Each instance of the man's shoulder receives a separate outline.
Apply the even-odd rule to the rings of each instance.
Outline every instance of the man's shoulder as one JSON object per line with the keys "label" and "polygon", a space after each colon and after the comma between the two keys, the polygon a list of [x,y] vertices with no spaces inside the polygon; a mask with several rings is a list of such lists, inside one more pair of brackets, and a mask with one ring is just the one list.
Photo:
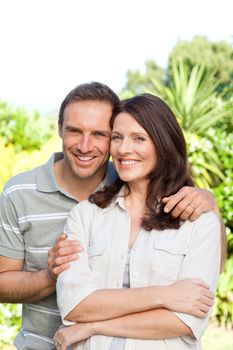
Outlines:
{"label": "man's shoulder", "polygon": [[38,166],[30,170],[25,171],[14,176],[7,181],[5,185],[3,190],[6,191],[15,186],[21,186],[26,185],[24,186],[35,185],[36,183],[36,179],[37,175],[41,170],[44,166],[44,164],[39,166]]}

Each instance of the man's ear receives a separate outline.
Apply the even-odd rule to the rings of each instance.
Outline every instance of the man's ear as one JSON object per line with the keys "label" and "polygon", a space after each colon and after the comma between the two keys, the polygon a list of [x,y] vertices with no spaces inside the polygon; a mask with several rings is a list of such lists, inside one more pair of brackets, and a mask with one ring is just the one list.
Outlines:
{"label": "man's ear", "polygon": [[58,134],[62,139],[62,124],[58,123]]}

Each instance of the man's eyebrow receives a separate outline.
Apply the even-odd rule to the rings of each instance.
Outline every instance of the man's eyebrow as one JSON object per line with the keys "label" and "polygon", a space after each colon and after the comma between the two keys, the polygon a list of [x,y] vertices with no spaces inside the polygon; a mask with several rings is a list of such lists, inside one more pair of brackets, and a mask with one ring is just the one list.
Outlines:
{"label": "man's eyebrow", "polygon": [[[107,130],[103,130],[95,129],[97,130],[93,130],[92,129],[91,134],[95,134],[98,133],[103,134],[107,136],[110,136],[111,132],[112,131]],[[84,131],[80,128],[70,125],[66,125],[65,127],[65,131],[77,131],[82,132]]]}
{"label": "man's eyebrow", "polygon": [[77,127],[70,125],[66,125],[65,128],[66,132],[67,130],[70,131],[81,131],[81,129]]}

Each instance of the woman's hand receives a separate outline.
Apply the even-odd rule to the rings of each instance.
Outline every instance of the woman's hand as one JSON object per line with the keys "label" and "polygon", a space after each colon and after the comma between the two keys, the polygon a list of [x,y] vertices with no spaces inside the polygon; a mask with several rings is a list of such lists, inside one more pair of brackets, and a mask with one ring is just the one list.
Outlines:
{"label": "woman's hand", "polygon": [[172,311],[181,312],[185,313],[201,318],[205,318],[214,302],[214,295],[209,288],[207,284],[200,279],[194,279],[188,278],[176,282],[170,285],[166,286],[165,285],[166,293],[164,294],[165,302],[163,306]]}
{"label": "woman's hand", "polygon": [[71,345],[75,343],[79,342],[88,338],[94,334],[92,323],[78,323],[80,324],[75,324],[71,326],[64,327],[60,327],[55,334],[54,338],[53,339],[57,350],[65,350]]}
{"label": "woman's hand", "polygon": [[56,280],[59,274],[69,268],[69,263],[73,261],[78,260],[78,253],[80,253],[83,249],[83,247],[81,246],[79,241],[75,240],[67,240],[67,235],[64,233],[58,237],[56,243],[53,248],[49,249],[48,254],[48,265],[51,277],[55,280]]}

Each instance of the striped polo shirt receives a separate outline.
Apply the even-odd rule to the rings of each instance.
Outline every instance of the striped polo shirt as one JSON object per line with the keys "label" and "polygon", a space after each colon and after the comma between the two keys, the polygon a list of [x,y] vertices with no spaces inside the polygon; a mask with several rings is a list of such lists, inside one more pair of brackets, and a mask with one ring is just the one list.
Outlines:
{"label": "striped polo shirt", "polygon": [[[48,249],[53,246],[57,238],[63,231],[64,225],[70,211],[77,203],[76,199],[57,185],[54,173],[54,163],[63,157],[63,153],[56,153],[51,157],[47,163],[32,170],[20,174],[10,179],[4,188],[0,201],[0,255],[16,259],[23,259],[25,262],[24,270],[29,271],[36,271],[48,268],[47,262],[48,254]],[[15,340],[16,347],[21,350],[42,349],[40,350],[55,349],[55,347],[52,339],[61,322],[61,320],[56,301],[56,295],[55,293],[33,304],[23,304],[23,315],[22,328]],[[115,179],[115,173],[111,162],[109,163],[106,176],[102,184],[98,188],[104,185],[108,185]]]}

